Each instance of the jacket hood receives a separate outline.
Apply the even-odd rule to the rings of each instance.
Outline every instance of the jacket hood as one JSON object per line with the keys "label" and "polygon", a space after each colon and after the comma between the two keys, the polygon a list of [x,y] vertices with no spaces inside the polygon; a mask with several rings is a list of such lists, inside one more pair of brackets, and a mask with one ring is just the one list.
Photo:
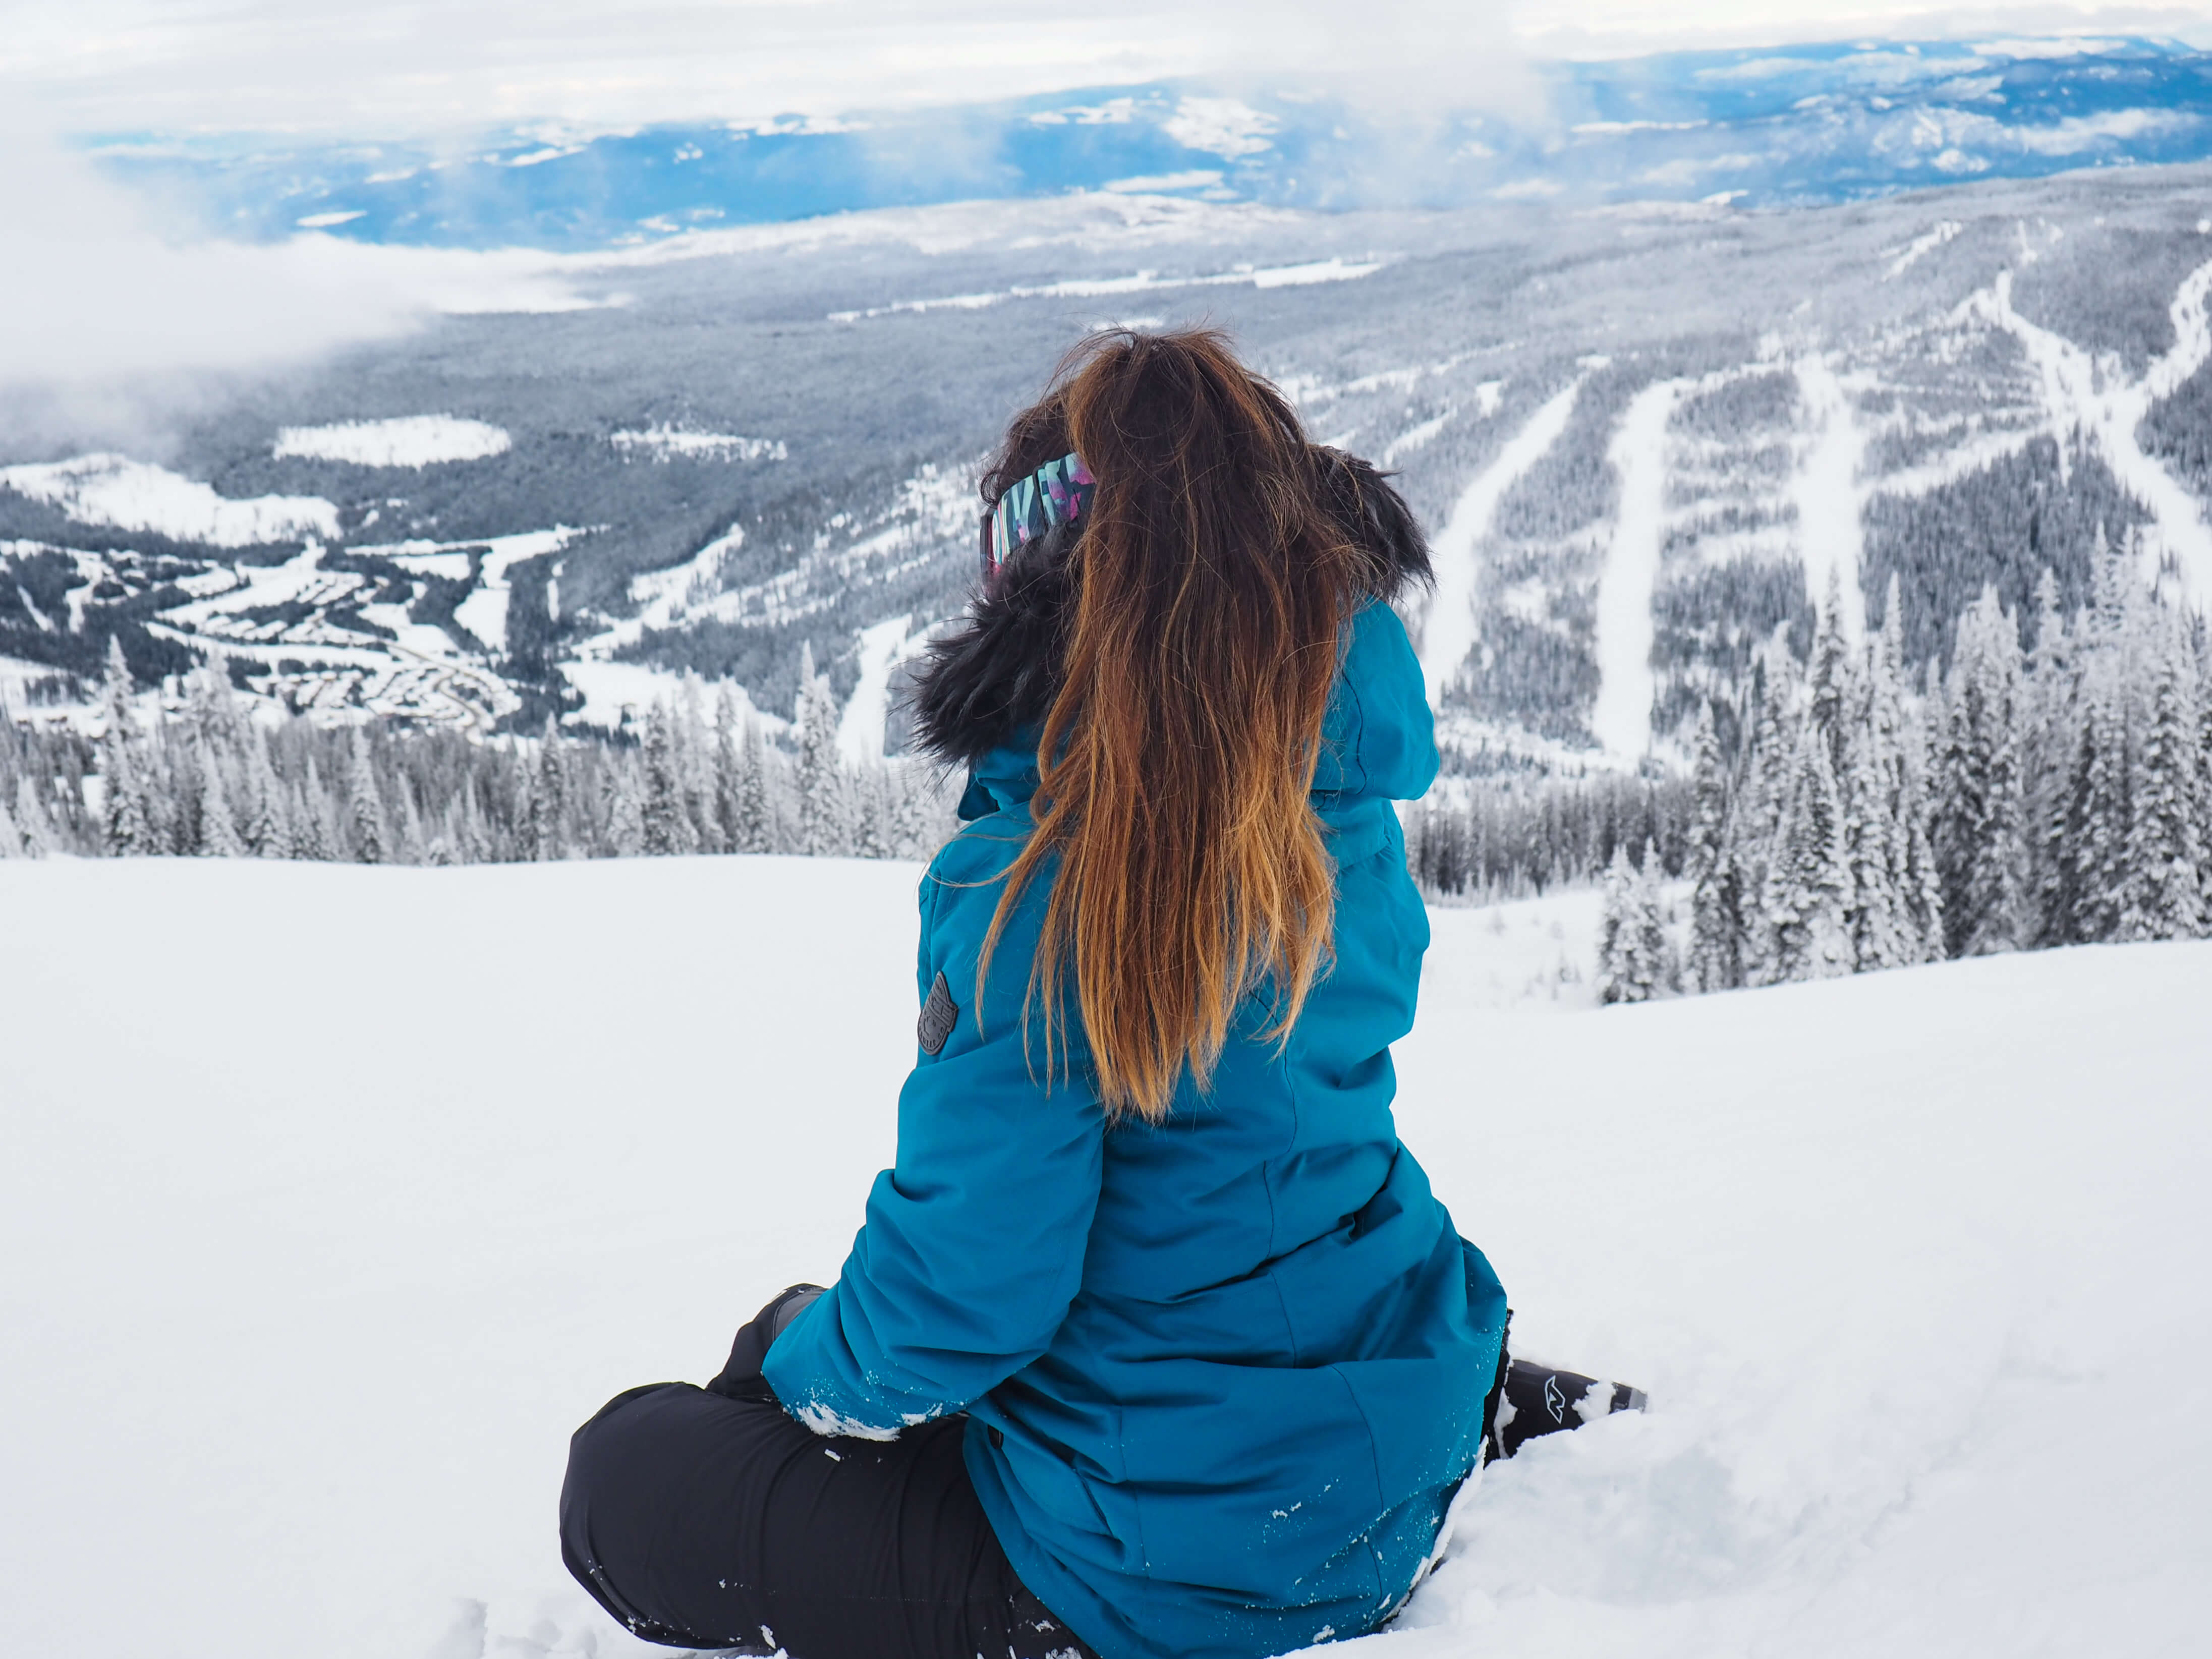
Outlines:
{"label": "jacket hood", "polygon": [[[1033,744],[1060,685],[1065,632],[1075,596],[1070,559],[1083,526],[1062,524],[1025,546],[1005,567],[994,590],[979,595],[957,628],[933,643],[909,699],[920,748],[945,764],[975,766],[995,749]],[[1345,532],[1374,555],[1378,574],[1373,597],[1389,600],[1431,578],[1426,538],[1404,500],[1369,463],[1319,447],[1324,502]]]}

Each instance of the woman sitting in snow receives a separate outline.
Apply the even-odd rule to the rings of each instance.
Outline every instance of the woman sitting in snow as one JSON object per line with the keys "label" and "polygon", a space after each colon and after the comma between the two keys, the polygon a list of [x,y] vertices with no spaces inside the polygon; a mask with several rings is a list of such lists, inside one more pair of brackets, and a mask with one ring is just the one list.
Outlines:
{"label": "woman sitting in snow", "polygon": [[1018,416],[984,484],[983,590],[965,626],[936,647],[915,699],[925,745],[969,771],[962,832],[937,856],[921,887],[919,1060],[901,1095],[896,1167],[879,1176],[838,1282],[787,1290],[739,1332],[726,1369],[704,1389],[665,1382],[621,1395],[575,1434],[560,1516],[567,1565],[610,1613],[652,1641],[830,1659],[1269,1655],[1375,1630],[1393,1616],[1440,1547],[1447,1507],[1484,1455],[1632,1400],[1577,1377],[1506,1365],[1504,1292],[1395,1133],[1390,1043],[1410,1030],[1427,929],[1392,803],[1423,794],[1437,767],[1421,673],[1391,601],[1429,574],[1425,541],[1401,500],[1368,465],[1308,442],[1288,403],[1205,331],[1096,337],[1045,398]]}

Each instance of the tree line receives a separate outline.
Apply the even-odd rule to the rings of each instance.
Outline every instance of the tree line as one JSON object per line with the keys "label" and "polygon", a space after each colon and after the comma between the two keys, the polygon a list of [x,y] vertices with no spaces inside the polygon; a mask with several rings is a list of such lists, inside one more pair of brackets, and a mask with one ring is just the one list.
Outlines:
{"label": "tree line", "polygon": [[[1729,754],[1712,707],[1699,716],[1688,830],[1676,863],[1654,842],[1636,856],[1617,841],[1607,869],[1599,963],[1601,997],[1608,1002],[1824,977],[1949,958],[2086,943],[2201,938],[2212,922],[2212,641],[2200,617],[2162,599],[2140,580],[2137,550],[2110,551],[2099,538],[2087,602],[2069,610],[2051,574],[2037,586],[2033,617],[2014,613],[1990,587],[1961,616],[1948,675],[1930,659],[1917,688],[1905,668],[1895,596],[1861,653],[1845,644],[1832,594],[1806,662],[1778,637],[1734,724],[1749,735]],[[1665,923],[1660,882],[1671,873],[1689,884],[1688,929],[1679,950]]]}
{"label": "tree line", "polygon": [[927,858],[953,826],[941,781],[918,762],[850,765],[837,747],[837,699],[805,653],[797,720],[781,742],[724,685],[709,715],[698,683],[649,710],[630,741],[568,736],[550,721],[542,738],[474,742],[452,732],[368,723],[331,728],[297,716],[257,717],[217,656],[188,675],[182,708],[143,720],[129,668],[112,643],[100,696],[100,735],[15,723],[0,743],[0,857],[46,854],[252,857],[433,865],[704,853],[781,853],[884,858]]}

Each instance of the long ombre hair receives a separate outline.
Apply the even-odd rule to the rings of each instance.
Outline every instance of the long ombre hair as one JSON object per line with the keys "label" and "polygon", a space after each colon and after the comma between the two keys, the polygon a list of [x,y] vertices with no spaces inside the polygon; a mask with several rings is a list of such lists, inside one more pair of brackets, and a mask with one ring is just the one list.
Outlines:
{"label": "long ombre hair", "polygon": [[1114,331],[1084,342],[1045,398],[1017,419],[984,487],[990,501],[1042,463],[1073,449],[1097,479],[1096,496],[1067,554],[1073,583],[1063,632],[1061,682],[1042,723],[1032,836],[1011,866],[978,962],[979,989],[1007,920],[1031,881],[1056,860],[1024,1010],[1042,1015],[1047,1079],[1066,1052],[1067,992],[1079,1011],[1092,1079],[1108,1114],[1164,1120],[1184,1071],[1205,1091],[1247,998],[1271,993],[1260,1040],[1285,1041],[1330,953],[1334,880],[1321,825],[1310,799],[1344,626],[1352,609],[1385,586],[1376,559],[1328,510],[1322,462],[1282,393],[1239,363],[1219,333],[1198,330],[1158,334]]}

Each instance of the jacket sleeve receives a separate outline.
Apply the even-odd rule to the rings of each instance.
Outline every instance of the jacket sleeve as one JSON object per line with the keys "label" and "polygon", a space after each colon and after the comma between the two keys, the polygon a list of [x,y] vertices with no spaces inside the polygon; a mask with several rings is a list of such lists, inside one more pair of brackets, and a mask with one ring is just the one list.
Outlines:
{"label": "jacket sleeve", "polygon": [[1041,1032],[1033,1037],[1036,1077],[1023,1044],[1024,1008],[1045,875],[1011,919],[996,951],[980,1025],[975,1007],[975,957],[1001,890],[997,882],[950,878],[939,866],[960,862],[957,841],[923,880],[918,990],[924,1000],[941,972],[957,1011],[939,1052],[922,1051],[900,1095],[896,1166],[876,1177],[860,1231],[838,1281],[773,1344],[763,1372],[787,1411],[817,1432],[888,1439],[903,1427],[962,1409],[1046,1352],[1079,1287],[1103,1166],[1103,1118],[1080,1062],[1044,1084]]}

